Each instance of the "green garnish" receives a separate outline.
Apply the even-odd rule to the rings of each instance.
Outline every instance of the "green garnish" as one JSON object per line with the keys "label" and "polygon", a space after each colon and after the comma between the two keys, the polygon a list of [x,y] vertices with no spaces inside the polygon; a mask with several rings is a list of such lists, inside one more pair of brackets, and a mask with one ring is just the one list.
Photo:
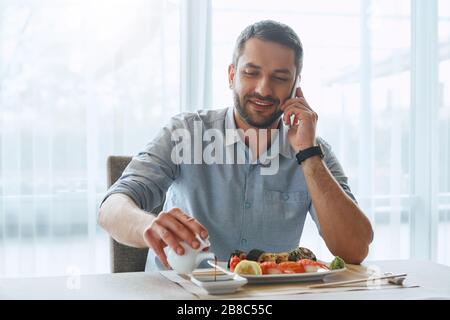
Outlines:
{"label": "green garnish", "polygon": [[330,269],[333,270],[345,268],[346,265],[344,260],[338,256],[335,256],[334,260],[330,263]]}

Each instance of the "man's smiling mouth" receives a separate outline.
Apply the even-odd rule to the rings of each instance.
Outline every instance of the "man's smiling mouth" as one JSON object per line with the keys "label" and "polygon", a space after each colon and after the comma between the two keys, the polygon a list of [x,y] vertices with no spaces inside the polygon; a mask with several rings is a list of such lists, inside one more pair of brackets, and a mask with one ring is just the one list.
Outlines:
{"label": "man's smiling mouth", "polygon": [[268,109],[266,108],[271,107],[275,104],[273,102],[263,101],[255,99],[249,99],[248,101],[250,102],[252,106],[256,107],[258,109]]}

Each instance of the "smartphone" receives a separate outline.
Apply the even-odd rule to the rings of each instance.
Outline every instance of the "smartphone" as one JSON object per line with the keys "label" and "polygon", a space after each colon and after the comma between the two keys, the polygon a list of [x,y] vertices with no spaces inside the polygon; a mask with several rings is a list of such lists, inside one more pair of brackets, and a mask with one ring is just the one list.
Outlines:
{"label": "smartphone", "polygon": [[299,82],[299,78],[297,75],[296,79],[293,89],[291,93],[290,99],[295,98],[296,94],[296,90],[298,86],[300,81]]}
{"label": "smartphone", "polygon": [[[296,79],[290,98],[292,99],[296,97],[296,90],[299,85],[300,79],[297,75]],[[292,115],[290,118],[290,127],[296,124],[292,123],[294,122],[295,115]]]}

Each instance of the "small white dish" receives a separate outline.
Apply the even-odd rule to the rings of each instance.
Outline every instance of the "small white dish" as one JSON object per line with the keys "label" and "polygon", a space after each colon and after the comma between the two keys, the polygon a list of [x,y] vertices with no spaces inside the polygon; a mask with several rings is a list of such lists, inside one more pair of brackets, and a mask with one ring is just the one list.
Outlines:
{"label": "small white dish", "polygon": [[231,280],[233,279],[235,274],[231,273],[226,273],[219,270],[216,270],[216,272],[212,271],[198,272],[193,272],[190,277],[194,277],[197,280],[203,282],[209,282],[222,281]]}
{"label": "small white dish", "polygon": [[225,272],[226,273],[216,276],[216,281],[214,281],[214,277],[210,275],[195,275],[195,273],[191,275],[191,281],[198,286],[206,290],[210,294],[212,295],[227,294],[236,292],[239,288],[248,283],[247,279],[236,274]]}

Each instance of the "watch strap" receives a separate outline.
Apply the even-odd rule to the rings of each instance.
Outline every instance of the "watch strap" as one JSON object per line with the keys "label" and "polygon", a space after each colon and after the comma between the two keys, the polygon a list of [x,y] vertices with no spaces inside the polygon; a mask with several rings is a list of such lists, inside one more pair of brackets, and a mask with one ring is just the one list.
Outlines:
{"label": "watch strap", "polygon": [[300,164],[305,160],[313,156],[319,155],[322,159],[324,156],[322,149],[320,145],[316,146],[315,146],[302,150],[301,150],[296,154],[296,158],[299,165]]}

